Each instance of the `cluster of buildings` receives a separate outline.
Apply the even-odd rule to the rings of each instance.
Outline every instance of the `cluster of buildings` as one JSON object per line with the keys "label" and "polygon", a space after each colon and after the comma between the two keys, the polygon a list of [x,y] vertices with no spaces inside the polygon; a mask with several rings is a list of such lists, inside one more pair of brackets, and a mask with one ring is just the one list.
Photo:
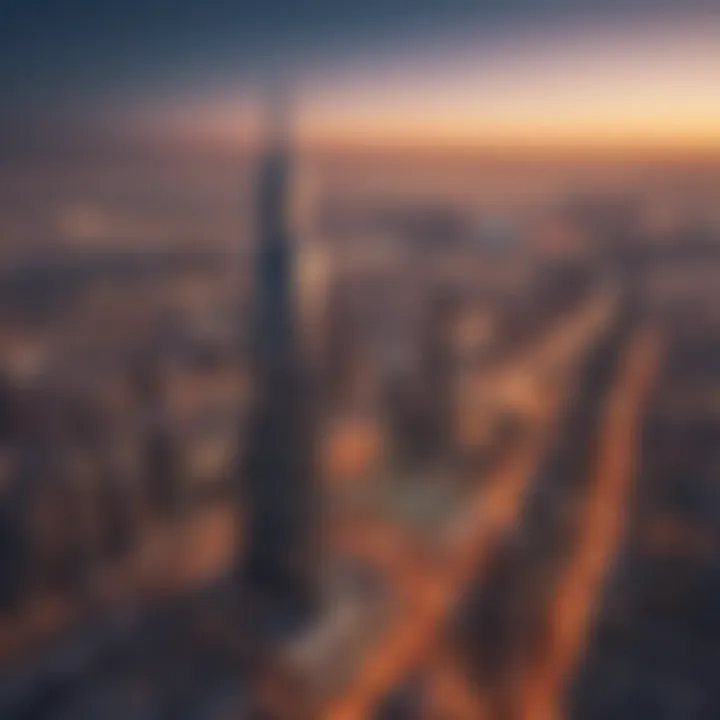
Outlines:
{"label": "cluster of buildings", "polygon": [[[547,218],[511,223],[444,199],[331,198],[317,208],[311,243],[297,243],[291,234],[289,145],[280,131],[262,160],[253,200],[255,245],[238,252],[81,253],[59,262],[29,262],[0,277],[0,330],[9,348],[0,390],[0,716],[54,719],[88,717],[315,718],[328,695],[338,694],[396,607],[392,575],[334,547],[354,516],[335,512],[334,498],[345,492],[370,501],[362,522],[405,522],[395,506],[440,484],[445,495],[428,493],[432,518],[462,504],[533,416],[521,383],[512,401],[486,393],[487,382],[587,299],[619,292],[614,320],[590,344],[576,377],[555,378],[570,397],[522,506],[518,526],[498,544],[443,628],[446,648],[467,679],[489,697],[497,717],[513,717],[518,677],[549,641],[546,624],[554,587],[581,530],[578,523],[592,473],[598,429],[623,350],[641,314],[673,328],[675,342],[648,418],[641,451],[643,462],[629,538],[603,601],[601,619],[571,697],[576,717],[634,717],[640,712],[710,717],[717,705],[708,671],[716,664],[712,604],[717,588],[717,497],[712,481],[716,431],[717,324],[700,322],[696,299],[677,300],[678,285],[693,287],[691,273],[666,264],[716,258],[705,234],[694,235],[689,246],[642,244],[641,205],[624,196],[595,200],[579,197]],[[220,506],[235,528],[229,562],[211,582],[162,596],[95,604],[98,577],[146,552],[157,527],[173,542],[184,533],[187,519]],[[337,427],[363,428],[379,440],[370,451],[354,440],[361,470],[339,491],[328,476],[327,459]],[[391,691],[377,713],[383,717],[422,717],[423,672]],[[59,598],[79,611],[38,636],[29,616],[44,613]],[[671,648],[673,666],[652,662],[658,648]],[[671,633],[670,612],[683,620]]]}

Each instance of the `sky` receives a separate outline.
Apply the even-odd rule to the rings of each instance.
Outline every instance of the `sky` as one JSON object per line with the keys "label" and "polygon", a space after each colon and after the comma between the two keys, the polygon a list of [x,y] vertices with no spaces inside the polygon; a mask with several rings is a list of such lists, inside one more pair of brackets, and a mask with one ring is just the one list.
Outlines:
{"label": "sky", "polygon": [[309,142],[373,144],[605,145],[720,149],[720,0],[605,0],[601,3],[578,0],[365,0],[204,0],[0,0],[0,132],[7,136],[21,128],[119,129],[155,137],[177,137],[231,144],[241,142],[252,130],[261,91],[271,77],[292,83],[298,133]]}

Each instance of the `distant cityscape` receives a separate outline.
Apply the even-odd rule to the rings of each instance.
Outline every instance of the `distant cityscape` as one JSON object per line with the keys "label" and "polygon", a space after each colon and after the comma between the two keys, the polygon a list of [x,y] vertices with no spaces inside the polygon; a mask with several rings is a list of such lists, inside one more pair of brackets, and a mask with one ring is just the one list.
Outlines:
{"label": "distant cityscape", "polygon": [[132,156],[101,163],[35,169],[31,181],[0,185],[0,337],[0,718],[35,719],[184,718],[526,720],[719,717],[720,595],[718,464],[720,421],[720,247],[716,171],[703,166],[474,158],[435,164],[420,157],[316,157],[296,151],[289,132],[269,133],[260,157],[175,156],[164,163]]}

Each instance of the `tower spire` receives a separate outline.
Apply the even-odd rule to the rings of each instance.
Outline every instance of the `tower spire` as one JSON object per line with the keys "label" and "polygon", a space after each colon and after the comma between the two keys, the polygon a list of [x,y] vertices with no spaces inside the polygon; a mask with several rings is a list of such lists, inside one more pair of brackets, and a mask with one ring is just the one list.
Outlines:
{"label": "tower spire", "polygon": [[269,84],[266,93],[265,113],[266,119],[267,138],[269,146],[287,152],[289,146],[290,112],[290,98],[288,90],[281,81],[277,80]]}
{"label": "tower spire", "polygon": [[311,611],[317,591],[316,575],[318,563],[315,538],[317,530],[316,501],[317,492],[314,462],[314,431],[304,368],[297,338],[292,245],[287,215],[289,175],[288,117],[284,96],[273,97],[268,107],[268,144],[259,173],[253,340],[254,405],[251,411],[244,478],[246,491],[248,525],[246,534],[244,571],[251,588],[260,593],[267,602],[291,603],[293,610]]}

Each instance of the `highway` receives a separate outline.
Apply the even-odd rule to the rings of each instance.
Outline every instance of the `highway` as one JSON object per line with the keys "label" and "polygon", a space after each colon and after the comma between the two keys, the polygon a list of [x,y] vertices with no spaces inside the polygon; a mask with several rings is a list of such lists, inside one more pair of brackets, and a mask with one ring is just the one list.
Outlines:
{"label": "highway", "polygon": [[[555,417],[562,403],[559,396],[544,405],[542,414],[517,450],[494,474],[488,481],[481,484],[462,517],[456,519],[452,524],[464,530],[449,537],[437,562],[433,563],[413,550],[407,538],[395,528],[368,528],[356,534],[369,559],[387,570],[388,580],[394,583],[403,603],[395,622],[361,664],[342,696],[331,701],[323,714],[324,718],[340,720],[359,720],[370,717],[380,701],[417,663],[430,656],[442,641],[441,635],[445,619],[473,576],[481,572],[498,540],[517,519],[525,492],[552,434]],[[549,373],[568,374],[589,344],[612,317],[615,304],[615,295],[603,294],[594,298],[540,342],[539,346],[487,381],[489,387],[496,383],[509,386],[521,378],[533,377],[541,383]]]}
{"label": "highway", "polygon": [[645,405],[658,369],[658,359],[661,353],[661,340],[650,330],[640,332],[633,338],[611,395],[603,425],[600,430],[598,458],[591,492],[586,500],[581,534],[568,566],[560,580],[550,607],[548,647],[525,677],[522,690],[522,717],[528,720],[555,720],[564,717],[563,701],[566,689],[581,658],[606,576],[619,549],[624,527],[629,492],[636,473],[637,450]]}
{"label": "highway", "polygon": [[526,348],[523,353],[487,373],[483,373],[472,379],[467,390],[472,402],[477,402],[485,406],[508,407],[541,419],[545,410],[543,405],[557,384],[562,383],[566,369],[578,352],[609,319],[617,306],[618,298],[617,288],[609,285],[591,297],[579,310],[556,326],[534,346]]}

